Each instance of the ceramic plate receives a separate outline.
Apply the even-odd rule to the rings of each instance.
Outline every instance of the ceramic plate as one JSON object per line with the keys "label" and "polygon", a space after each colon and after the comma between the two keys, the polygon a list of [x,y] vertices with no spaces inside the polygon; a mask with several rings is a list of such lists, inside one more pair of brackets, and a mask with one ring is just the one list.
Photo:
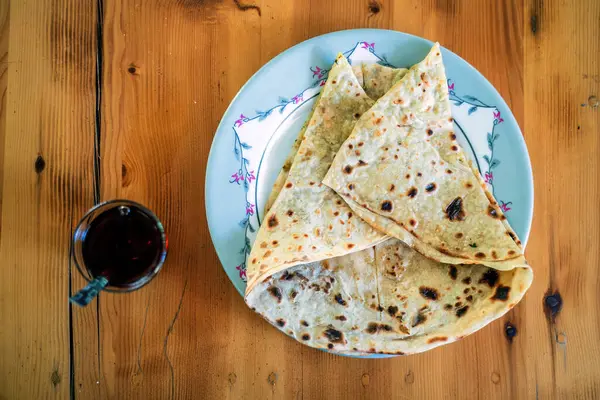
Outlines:
{"label": "ceramic plate", "polygon": [[[409,67],[423,59],[433,43],[427,40],[395,31],[365,29],[334,32],[305,41],[285,51],[266,64],[243,86],[226,111],[217,130],[209,156],[206,177],[206,212],[212,240],[224,269],[239,293],[243,295],[246,284],[246,260],[263,217],[263,210],[272,186],[295,139],[327,77],[328,69],[339,52],[344,53],[351,63],[377,63],[397,67]],[[530,230],[533,207],[533,186],[530,162],[521,132],[509,108],[491,84],[473,67],[449,50],[442,49],[446,69],[455,126],[459,141],[481,173],[517,234],[525,244]]]}

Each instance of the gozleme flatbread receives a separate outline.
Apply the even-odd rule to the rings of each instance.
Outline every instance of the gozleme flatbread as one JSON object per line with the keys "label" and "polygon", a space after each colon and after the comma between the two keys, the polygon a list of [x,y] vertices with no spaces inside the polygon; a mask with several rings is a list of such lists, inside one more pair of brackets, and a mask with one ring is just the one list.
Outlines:
{"label": "gozleme flatbread", "polygon": [[[279,329],[305,344],[338,353],[360,355],[369,353],[406,354],[421,352],[454,341],[479,329],[505,313],[520,300],[532,281],[532,271],[526,264],[505,272],[477,265],[446,265],[427,258],[393,237],[361,251],[326,260],[284,268],[271,274],[264,274],[246,293],[246,303]],[[280,188],[275,187],[273,195],[277,197]]]}
{"label": "gozleme flatbread", "polygon": [[[356,76],[357,80],[371,99],[376,100],[391,88],[393,84],[400,80],[404,76],[408,70],[404,68],[395,69],[377,64],[361,64],[352,66],[352,70]],[[302,127],[296,139],[293,144],[291,152],[286,159],[282,168],[273,186],[273,189],[265,205],[265,214],[270,209],[284,185],[295,156],[304,137],[304,133],[312,117],[314,110],[314,105],[309,116]],[[318,98],[315,105],[315,107],[318,102]],[[363,79],[366,75],[367,79]]]}
{"label": "gozleme flatbread", "polygon": [[411,68],[408,73],[367,112],[361,117],[347,141],[343,144],[323,182],[341,195],[359,216],[378,229],[405,242],[429,258],[451,264],[481,264],[501,270],[508,270],[525,264],[520,242],[476,170],[472,169],[453,132],[453,122],[450,111],[447,83],[439,45],[436,44],[424,60]]}
{"label": "gozleme flatbread", "polygon": [[309,346],[345,354],[383,353],[388,354],[408,354],[420,352],[455,341],[481,328],[504,314],[520,300],[532,282],[532,273],[528,266],[507,271],[500,271],[478,265],[446,265],[426,258],[397,239],[393,238],[363,251],[319,262],[291,267],[261,280],[246,296],[247,304],[280,330]]}
{"label": "gozleme flatbread", "polygon": [[336,59],[321,93],[282,190],[267,214],[259,230],[247,262],[248,293],[257,282],[286,268],[296,265],[335,257],[368,248],[385,239],[385,235],[375,230],[371,226],[355,216],[349,207],[336,193],[321,182],[340,146],[348,136],[359,117],[374,103],[364,92],[346,59],[341,55]]}

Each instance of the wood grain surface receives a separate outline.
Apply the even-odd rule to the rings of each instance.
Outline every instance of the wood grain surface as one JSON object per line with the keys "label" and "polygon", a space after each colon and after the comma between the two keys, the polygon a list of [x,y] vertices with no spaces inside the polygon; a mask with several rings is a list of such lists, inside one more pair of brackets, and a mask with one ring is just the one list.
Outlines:
{"label": "wood grain surface", "polygon": [[[335,1],[211,0],[0,0],[0,399],[67,398],[249,398],[392,398],[531,399],[600,397],[600,198],[599,191],[600,113],[600,5],[599,1],[339,0]],[[211,242],[204,212],[204,179],[208,153],[216,127],[230,101],[246,80],[271,58],[300,41],[331,31],[361,27],[389,28],[436,40],[468,61],[487,77],[508,103],[521,127],[530,152],[535,184],[535,215],[526,255],[535,272],[535,282],[523,301],[500,320],[459,342],[420,355],[384,360],[362,360],[338,357],[307,348],[285,336],[247,309],[222,269]],[[97,302],[84,309],[70,307],[66,298],[84,282],[70,262],[70,237],[74,224],[94,202],[124,197],[144,203],[161,218],[170,237],[169,259],[159,277],[146,288],[127,295],[102,294]],[[504,332],[508,323],[519,331],[511,341]]]}

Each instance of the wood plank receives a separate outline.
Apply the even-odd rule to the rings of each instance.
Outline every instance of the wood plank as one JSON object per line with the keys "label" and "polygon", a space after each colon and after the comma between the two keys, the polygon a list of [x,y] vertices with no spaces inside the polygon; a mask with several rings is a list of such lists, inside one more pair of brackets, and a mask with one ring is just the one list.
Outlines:
{"label": "wood plank", "polygon": [[[527,1],[525,17],[525,101],[526,107],[525,130],[534,172],[535,186],[535,217],[528,254],[536,273],[534,285],[530,291],[524,312],[523,347],[519,350],[528,355],[515,371],[520,387],[534,388],[541,398],[598,398],[600,394],[600,349],[597,344],[600,339],[600,322],[598,296],[598,269],[600,260],[599,161],[600,110],[588,98],[600,95],[600,4],[594,0],[581,2]],[[564,306],[554,319],[545,317],[542,308],[544,296],[549,293],[560,293]]]}
{"label": "wood plank", "polygon": [[[71,270],[69,259],[71,229],[84,211],[92,205],[92,168],[94,125],[94,95],[95,25],[92,1],[47,1],[33,2],[11,2],[10,7],[10,33],[8,39],[8,55],[2,54],[3,82],[7,81],[3,104],[2,124],[6,126],[3,141],[2,231],[0,249],[0,313],[2,320],[0,337],[0,398],[67,398],[70,392],[70,378],[69,277]],[[4,18],[2,42],[4,51],[8,25]],[[2,2],[1,16],[7,15],[7,2]]]}
{"label": "wood plank", "polygon": [[2,174],[4,170],[4,144],[6,133],[7,102],[8,76],[8,56],[9,44],[10,22],[10,12],[9,1],[0,2],[0,168],[2,168],[0,172],[0,240],[1,242],[1,225],[2,195],[3,183]]}

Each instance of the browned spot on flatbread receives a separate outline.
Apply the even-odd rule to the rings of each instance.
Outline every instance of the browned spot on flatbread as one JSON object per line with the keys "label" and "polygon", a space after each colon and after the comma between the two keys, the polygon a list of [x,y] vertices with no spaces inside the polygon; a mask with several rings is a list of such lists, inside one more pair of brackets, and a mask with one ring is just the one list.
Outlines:
{"label": "browned spot on flatbread", "polygon": [[457,197],[446,207],[445,211],[447,218],[451,221],[463,221],[465,217],[465,213],[463,209],[462,201],[462,197]]}
{"label": "browned spot on flatbread", "polygon": [[359,160],[357,165],[360,166],[365,166],[369,164],[362,160]]}
{"label": "browned spot on flatbread", "polygon": [[507,286],[501,285],[499,285],[496,289],[494,296],[490,299],[495,300],[505,301],[508,299],[511,288]]}
{"label": "browned spot on flatbread", "polygon": [[413,198],[416,197],[417,193],[418,193],[418,189],[416,187],[412,187],[408,190],[407,195],[409,198]]}
{"label": "browned spot on flatbread", "polygon": [[458,270],[457,272],[457,267],[452,265],[452,266],[449,267],[449,274],[452,280],[456,280],[457,278]]}
{"label": "browned spot on flatbread", "polygon": [[277,319],[276,322],[279,327],[284,327],[286,323],[286,321],[285,320],[280,318],[281,319]]}
{"label": "browned spot on flatbread", "polygon": [[429,183],[425,188],[426,192],[430,193],[434,191],[435,191],[436,187],[437,187],[435,183]]}
{"label": "browned spot on flatbread", "polygon": [[277,226],[279,222],[275,214],[272,214],[269,218],[267,222],[267,224],[269,228],[273,228]]}
{"label": "browned spot on flatbread", "polygon": [[419,289],[419,293],[425,298],[431,300],[437,300],[439,296],[439,294],[437,290],[433,288],[422,286]]}
{"label": "browned spot on flatbread", "polygon": [[472,280],[471,277],[467,277],[463,279],[462,282],[463,283],[467,285],[470,285]]}
{"label": "browned spot on flatbread", "polygon": [[352,166],[348,165],[347,165],[343,168],[343,172],[347,174],[348,174],[352,173],[353,169]]}
{"label": "browned spot on flatbread", "polygon": [[381,331],[391,332],[394,329],[389,325],[385,324],[381,324],[374,322],[370,322],[365,330],[365,332],[371,334],[375,334]]}
{"label": "browned spot on flatbread", "polygon": [[285,185],[286,189],[287,187],[288,189],[293,187],[293,184],[290,182],[289,182]]}
{"label": "browned spot on flatbread", "polygon": [[456,316],[460,318],[461,317],[465,315],[469,308],[469,306],[467,305],[464,306],[456,310]]}
{"label": "browned spot on flatbread", "polygon": [[386,200],[381,203],[381,209],[382,211],[391,212],[393,208],[392,202],[388,200]]}
{"label": "browned spot on flatbread", "polygon": [[269,287],[267,290],[271,295],[272,296],[277,299],[277,302],[280,303],[282,299],[282,294],[280,289],[276,286],[269,286]]}
{"label": "browned spot on flatbread", "polygon": [[486,257],[485,253],[481,252],[477,252],[476,254],[475,252],[475,256],[476,258],[480,258],[481,259]]}
{"label": "browned spot on flatbread", "polygon": [[395,185],[393,184],[391,184],[389,188],[389,191],[394,191],[395,189]]}
{"label": "browned spot on flatbread", "polygon": [[281,281],[291,281],[293,278],[294,280],[294,274],[289,272],[290,271],[283,271],[283,273],[279,279]]}
{"label": "browned spot on flatbread", "polygon": [[412,327],[415,327],[422,324],[427,321],[427,316],[424,314],[420,312],[419,312],[414,319],[412,325]]}
{"label": "browned spot on flatbread", "polygon": [[490,205],[489,205],[487,210],[487,214],[491,217],[496,219],[500,216],[497,210],[494,206]]}
{"label": "browned spot on flatbread", "polygon": [[334,297],[335,301],[339,304],[346,307],[347,303],[343,298],[340,293],[337,293]]}
{"label": "browned spot on flatbread", "polygon": [[335,343],[344,343],[344,337],[343,333],[337,330],[332,328],[328,328],[328,329],[324,331],[324,335],[330,342]]}
{"label": "browned spot on flatbread", "polygon": [[441,337],[435,337],[428,339],[427,343],[429,344],[437,342],[444,342],[448,340],[448,338],[444,336],[439,336]]}
{"label": "browned spot on flatbread", "polygon": [[301,336],[302,340],[306,341],[310,340],[310,335],[308,334],[304,334]]}
{"label": "browned spot on flatbread", "polygon": [[496,270],[492,268],[488,268],[488,269],[480,278],[478,283],[484,283],[488,285],[489,287],[493,288],[498,282],[498,278],[499,280],[500,276]]}
{"label": "browned spot on flatbread", "polygon": [[355,246],[355,245],[351,243],[347,243],[346,245],[346,249],[350,250],[351,249]]}

